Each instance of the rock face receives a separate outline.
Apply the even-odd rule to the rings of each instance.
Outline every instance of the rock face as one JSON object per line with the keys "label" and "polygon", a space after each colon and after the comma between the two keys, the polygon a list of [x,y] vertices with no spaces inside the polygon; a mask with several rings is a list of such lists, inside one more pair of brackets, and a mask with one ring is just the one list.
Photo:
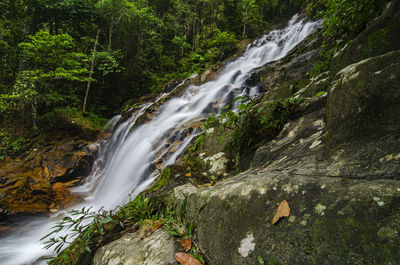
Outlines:
{"label": "rock face", "polygon": [[93,150],[88,149],[89,141],[76,138],[67,138],[60,139],[55,138],[44,145],[33,150],[26,155],[15,159],[7,159],[0,164],[0,209],[3,214],[2,219],[10,214],[23,213],[45,213],[50,210],[55,211],[69,202],[74,199],[69,192],[69,188],[79,184],[81,180],[89,174],[93,163],[94,155]]}
{"label": "rock face", "polygon": [[[183,198],[182,193],[187,195],[187,217],[195,221],[198,244],[212,264],[257,264],[258,255],[268,262],[273,260],[278,264],[395,264],[400,256],[398,248],[400,241],[400,179],[398,127],[400,116],[394,101],[398,101],[400,75],[398,67],[399,55],[396,51],[351,65],[339,72],[330,84],[328,94],[307,98],[299,110],[298,119],[288,123],[277,138],[261,147],[256,152],[249,170],[220,182],[211,187],[197,188],[191,184],[176,187],[171,199],[179,202]],[[272,226],[272,220],[282,200],[287,200],[291,209],[290,215]],[[322,89],[327,87],[325,82],[313,82]],[[298,93],[306,93],[306,88]]]}
{"label": "rock face", "polygon": [[[193,181],[180,179],[179,186],[170,184],[169,199],[175,204],[186,200],[186,217],[195,223],[195,242],[212,265],[249,265],[258,264],[261,257],[266,263],[283,264],[397,264],[400,257],[400,149],[400,84],[399,1],[392,1],[380,17],[369,24],[367,29],[345,48],[335,55],[330,70],[311,80],[306,76],[316,59],[321,40],[313,36],[286,57],[256,70],[249,79],[248,86],[261,86],[265,101],[286,98],[290,96],[300,97],[304,99],[291,121],[287,123],[275,139],[259,147],[251,158],[250,168],[246,171],[223,179],[214,185],[198,185]],[[222,146],[216,147],[220,134],[214,132],[197,151],[203,166],[210,171],[211,163],[222,157]],[[271,224],[279,205],[284,199],[289,203],[291,215]],[[98,262],[109,255],[103,250],[96,255]],[[143,242],[135,242],[137,248],[146,249]],[[182,160],[178,166],[185,172],[186,166]],[[171,166],[171,175],[176,174]],[[218,175],[227,175],[219,170]],[[205,157],[214,159],[204,161]]]}
{"label": "rock face", "polygon": [[[305,84],[294,95],[304,97],[304,102],[299,108],[296,119],[288,123],[277,138],[257,149],[252,160],[250,169],[235,176],[225,179],[210,187],[196,187],[189,183],[175,188],[171,200],[180,202],[187,195],[187,217],[196,223],[197,244],[212,264],[258,264],[258,255],[267,263],[273,260],[277,264],[397,264],[400,254],[397,247],[400,243],[400,179],[400,143],[399,138],[400,110],[398,106],[400,89],[400,51],[388,51],[374,57],[358,55],[359,49],[349,46],[342,52],[361,59],[349,65],[343,61],[343,69],[336,72],[327,72]],[[273,69],[268,69],[269,76],[263,82],[272,84],[266,93],[267,100],[280,98],[288,88]],[[288,201],[291,209],[290,216],[273,225],[272,220],[282,200]],[[290,60],[274,63],[277,71],[290,64]],[[320,95],[319,90],[328,92]]]}
{"label": "rock face", "polygon": [[400,99],[400,50],[379,56],[370,58],[348,66],[342,70],[336,75],[329,93],[329,97],[327,109],[328,113],[327,117],[329,126],[329,137],[334,143],[352,140],[359,137],[363,142],[381,136],[397,134],[400,129],[399,119],[400,115],[400,106],[398,103]]}
{"label": "rock face", "polygon": [[169,235],[162,230],[159,230],[145,239],[141,239],[139,233],[130,233],[125,235],[121,238],[101,248],[97,251],[93,261],[93,265],[160,265],[177,264],[174,257],[176,246],[175,240]]}
{"label": "rock face", "polygon": [[[257,264],[257,256],[261,256],[266,261],[274,260],[278,264],[396,264],[399,254],[398,250],[399,238],[400,182],[388,180],[369,182],[321,176],[304,176],[287,172],[262,170],[242,174],[221,182],[212,187],[197,190],[189,189],[188,208],[188,217],[195,221],[199,246],[210,259],[211,264]],[[287,200],[291,209],[291,217],[280,220],[276,225],[270,224],[281,200]]]}

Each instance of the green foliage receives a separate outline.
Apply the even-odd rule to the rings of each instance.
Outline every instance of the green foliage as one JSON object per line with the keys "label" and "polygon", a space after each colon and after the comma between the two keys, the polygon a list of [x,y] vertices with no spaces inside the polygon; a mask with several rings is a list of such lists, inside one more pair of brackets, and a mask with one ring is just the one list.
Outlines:
{"label": "green foliage", "polygon": [[[59,264],[76,264],[79,252],[79,250],[83,250],[91,252],[92,242],[95,235],[104,235],[104,226],[110,223],[114,223],[118,220],[114,218],[113,212],[108,212],[100,209],[98,212],[92,212],[90,208],[83,208],[80,210],[73,210],[69,212],[70,216],[65,217],[52,228],[53,230],[48,234],[41,238],[45,245],[44,249],[54,248],[54,251],[60,255],[48,259],[48,264],[54,265]],[[64,247],[70,244],[72,244],[64,250]],[[118,223],[122,226],[124,224]]]}
{"label": "green foliage", "polygon": [[324,13],[324,36],[336,42],[344,42],[354,37],[365,28],[366,25],[370,20],[379,15],[384,3],[388,1],[380,0],[327,0],[327,7]]}
{"label": "green foliage", "polygon": [[94,55],[95,64],[97,65],[97,69],[101,74],[103,76],[110,75],[108,74],[114,73],[118,73],[125,69],[123,68],[125,67],[121,67],[119,62],[117,61],[122,59],[123,57],[122,53],[120,50],[112,51],[108,50],[110,51],[97,51]]}
{"label": "green foliage", "polygon": [[158,177],[156,181],[152,186],[150,190],[150,192],[157,190],[161,188],[167,184],[169,183],[170,179],[170,173],[171,175],[170,168],[167,166],[162,169],[162,170],[159,177]]}
{"label": "green foliage", "polygon": [[[161,220],[167,228],[166,231],[172,235],[180,239],[187,238],[193,241],[194,237],[194,226],[193,221],[187,221],[185,218],[186,198],[176,206],[153,200],[147,197],[145,193],[141,193],[136,198],[112,211],[107,211],[101,210],[94,212],[90,209],[73,210],[53,227],[51,231],[40,240],[45,242],[45,249],[53,248],[58,255],[48,259],[48,264],[54,265],[77,264],[81,255],[85,252],[94,252],[100,245],[96,245],[99,237],[104,237],[109,233],[113,226],[117,226],[123,229],[128,225],[135,227],[139,225],[145,220]],[[199,250],[193,245],[190,253],[199,260],[203,260]]]}
{"label": "green foliage", "polygon": [[289,91],[292,93],[296,92],[295,91],[295,87],[292,83],[289,87]]}
{"label": "green foliage", "polygon": [[324,72],[329,70],[329,68],[332,58],[334,54],[334,48],[326,48],[328,47],[324,44],[323,43],[322,49],[319,56],[320,56],[319,59],[311,70],[309,71],[309,75],[312,77],[316,77],[320,74]]}
{"label": "green foliage", "polygon": [[[20,43],[21,55],[25,71],[30,71],[33,75],[29,81],[33,83],[43,83],[47,81],[54,80],[64,79],[64,80],[81,82],[88,81],[88,71],[84,64],[88,59],[86,55],[75,50],[73,38],[68,34],[50,35],[49,32],[41,30],[34,35],[28,37],[31,41]],[[44,89],[39,87],[38,90]]]}
{"label": "green foliage", "polygon": [[322,91],[318,92],[315,96],[317,97],[327,94],[327,91]]}
{"label": "green foliage", "polygon": [[76,127],[85,130],[91,130],[95,131],[99,130],[104,127],[108,120],[91,112],[84,112],[80,109],[67,107],[65,108],[55,108],[51,111],[40,117],[39,124],[40,124],[47,129],[60,129],[72,127]]}
{"label": "green foliage", "polygon": [[9,133],[6,130],[2,129],[0,131],[0,160],[3,160],[6,156],[10,156],[15,157],[19,155],[23,152],[27,150],[32,144],[31,139],[25,138],[27,137],[13,135]]}
{"label": "green foliage", "polygon": [[[196,72],[200,72],[234,54],[239,38],[253,38],[263,33],[268,25],[275,21],[293,15],[301,5],[300,1],[236,0],[214,0],[198,1],[176,0],[160,1],[100,0],[37,0],[21,1],[3,0],[0,4],[0,100],[0,113],[2,120],[6,122],[13,119],[12,112],[18,111],[25,117],[21,124],[35,125],[35,120],[55,107],[77,107],[82,105],[86,84],[91,79],[90,94],[87,105],[90,111],[110,117],[127,99],[158,92],[171,80],[185,78]],[[243,35],[243,26],[247,29]],[[94,61],[94,70],[90,73]]]}
{"label": "green foliage", "polygon": [[[379,16],[383,7],[388,2],[384,0],[308,0],[306,4],[306,10],[308,14],[320,19],[324,19],[322,34],[325,40],[323,45],[319,60],[309,74],[314,77],[328,69],[335,50],[341,48],[359,34],[367,25],[367,23],[377,16]],[[380,35],[378,39],[382,39],[385,37]],[[372,50],[374,45],[372,41]]]}
{"label": "green foliage", "polygon": [[85,66],[87,59],[86,55],[75,50],[73,38],[67,34],[51,35],[45,31],[39,31],[35,35],[29,36],[30,42],[24,42],[19,45],[21,49],[22,69],[18,74],[14,85],[5,93],[0,95],[0,112],[5,120],[9,119],[14,111],[18,111],[22,114],[26,113],[31,115],[25,118],[25,120],[31,120],[36,127],[39,116],[57,106],[70,104],[76,100],[76,96],[73,89],[66,90],[65,87],[70,81],[70,84],[88,81],[88,71]]}
{"label": "green foliage", "polygon": [[159,219],[155,212],[155,206],[153,202],[148,198],[146,196],[143,192],[142,194],[138,195],[135,199],[129,202],[125,206],[119,207],[118,211],[117,216],[119,220],[128,220],[136,223],[140,223],[144,220],[149,219],[154,219],[152,220]]}
{"label": "green foliage", "polygon": [[239,105],[236,111],[228,111],[218,117],[212,116],[209,119],[209,123],[216,119],[221,123],[220,130],[229,129],[233,130],[229,137],[229,141],[226,147],[229,153],[234,157],[239,157],[255,149],[261,144],[273,139],[281,130],[283,125],[291,118],[296,107],[301,101],[301,99],[294,98],[290,98],[283,100],[279,100],[272,102],[261,102],[258,100],[248,100],[244,98],[239,98],[236,100],[241,100],[243,103]]}

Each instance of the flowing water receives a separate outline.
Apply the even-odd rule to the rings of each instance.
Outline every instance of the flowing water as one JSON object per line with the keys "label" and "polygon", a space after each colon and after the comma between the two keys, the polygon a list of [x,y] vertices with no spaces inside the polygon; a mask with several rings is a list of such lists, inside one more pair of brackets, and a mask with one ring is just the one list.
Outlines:
{"label": "flowing water", "polygon": [[[155,166],[162,167],[174,163],[190,142],[200,131],[189,129],[194,122],[202,120],[213,112],[217,112],[227,104],[231,103],[233,98],[240,95],[246,95],[251,96],[257,93],[257,87],[246,87],[245,82],[253,69],[283,57],[318,27],[321,22],[304,21],[296,15],[291,20],[285,29],[273,31],[248,46],[242,56],[226,65],[217,78],[199,86],[191,85],[186,88],[182,96],[162,102],[168,94],[161,95],[155,102],[145,104],[126,121],[120,122],[121,116],[114,117],[106,126],[112,128],[117,125],[109,139],[97,143],[98,153],[92,172],[83,185],[72,190],[84,200],[72,208],[77,209],[84,207],[91,207],[95,211],[102,207],[106,210],[114,209],[119,205],[126,203],[131,196],[135,196],[149,186],[157,176]],[[48,233],[53,225],[70,209],[65,209],[46,218],[31,219],[20,223],[14,232],[0,240],[0,264],[8,265],[31,264],[40,264],[39,258],[54,253],[43,249],[43,244],[38,240],[44,235]],[[158,111],[150,121],[140,125],[135,122],[155,103],[162,104]]]}

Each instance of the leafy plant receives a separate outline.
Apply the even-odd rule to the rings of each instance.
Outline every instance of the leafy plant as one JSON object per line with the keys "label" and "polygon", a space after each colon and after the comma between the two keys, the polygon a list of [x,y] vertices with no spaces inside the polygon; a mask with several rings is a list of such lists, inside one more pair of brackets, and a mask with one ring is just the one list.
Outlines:
{"label": "leafy plant", "polygon": [[325,40],[320,55],[320,59],[310,72],[310,75],[314,77],[327,70],[328,70],[331,60],[335,51],[350,41],[362,31],[373,18],[379,15],[383,7],[387,1],[383,0],[316,0],[318,1],[308,0],[306,6],[307,13],[319,19],[324,19],[322,33]]}
{"label": "leafy plant", "polygon": [[161,188],[167,184],[170,180],[171,171],[169,167],[167,166],[163,168],[160,174],[160,175],[157,180],[152,186],[150,190],[150,192],[157,190]]}
{"label": "leafy plant", "polygon": [[[111,216],[114,216],[113,212],[101,210],[92,213],[91,208],[83,208],[80,210],[73,210],[69,212],[70,216],[64,217],[60,222],[55,225],[50,233],[40,239],[45,243],[45,249],[53,248],[56,253],[61,255],[49,258],[48,264],[75,264],[77,260],[77,250],[83,250],[90,252],[92,252],[91,246],[93,237],[96,235],[104,235],[104,225],[117,221]],[[68,249],[63,248],[69,245]],[[120,226],[124,226],[121,222]]]}
{"label": "leafy plant", "polygon": [[34,139],[35,135],[36,137],[40,136],[40,132],[38,136],[34,134],[30,136],[26,135],[22,136],[20,135],[16,135],[12,134],[5,129],[1,129],[0,132],[0,160],[2,160],[7,156],[15,157],[21,155],[22,153],[30,148],[35,145],[35,143],[39,142],[39,139]]}
{"label": "leafy plant", "polygon": [[[258,100],[250,100],[243,98],[236,99],[245,102],[239,105],[236,110],[226,112],[217,118],[221,125],[219,129],[231,129],[232,133],[229,137],[229,141],[226,147],[229,152],[235,156],[240,156],[252,150],[261,144],[274,138],[279,133],[283,126],[290,118],[295,108],[302,99],[290,98],[283,100],[279,100],[271,102],[261,102]],[[211,117],[209,123],[216,117]]]}
{"label": "leafy plant", "polygon": [[327,94],[327,91],[321,91],[317,93],[316,96],[317,97]]}

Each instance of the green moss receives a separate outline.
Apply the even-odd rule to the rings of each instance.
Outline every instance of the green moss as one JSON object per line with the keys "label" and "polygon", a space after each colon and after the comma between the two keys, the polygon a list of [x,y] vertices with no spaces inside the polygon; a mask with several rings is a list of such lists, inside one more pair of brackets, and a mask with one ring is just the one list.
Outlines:
{"label": "green moss", "polygon": [[157,180],[150,190],[150,192],[156,191],[157,190],[166,185],[170,182],[171,172],[170,168],[168,166],[164,168],[161,173]]}
{"label": "green moss", "polygon": [[378,236],[382,238],[394,238],[398,236],[398,232],[392,228],[390,227],[382,227],[377,233]]}
{"label": "green moss", "polygon": [[40,122],[46,130],[69,129],[79,129],[86,132],[89,131],[96,131],[100,130],[104,127],[108,120],[104,118],[93,113],[83,113],[82,111],[75,108],[57,108],[52,111],[46,114],[41,117]]}
{"label": "green moss", "polygon": [[388,35],[388,31],[387,27],[382,29],[378,30],[369,35],[368,38],[367,43],[363,49],[364,56],[369,56],[370,54],[374,54],[378,51],[383,47],[387,45],[388,41],[387,39]]}

